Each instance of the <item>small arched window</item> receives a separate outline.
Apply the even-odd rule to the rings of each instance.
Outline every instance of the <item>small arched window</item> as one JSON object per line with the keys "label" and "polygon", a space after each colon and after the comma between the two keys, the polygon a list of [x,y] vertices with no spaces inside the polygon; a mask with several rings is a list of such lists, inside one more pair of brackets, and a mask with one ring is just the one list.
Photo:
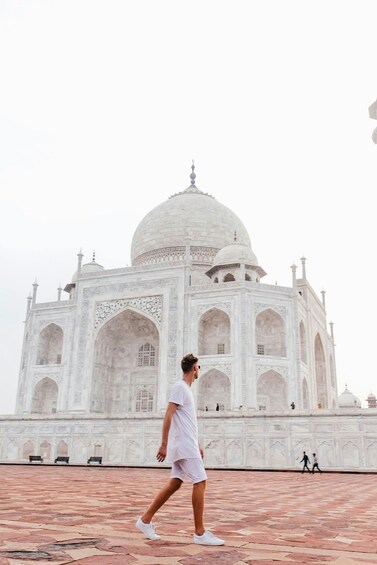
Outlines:
{"label": "small arched window", "polygon": [[145,344],[139,348],[138,355],[138,366],[155,366],[155,349],[152,344],[147,343]]}
{"label": "small arched window", "polygon": [[136,412],[153,412],[153,394],[149,391],[145,389],[140,389],[137,393],[136,402],[136,406],[135,408]]}
{"label": "small arched window", "polygon": [[235,276],[230,273],[228,273],[224,278],[224,282],[230,282],[235,281]]}

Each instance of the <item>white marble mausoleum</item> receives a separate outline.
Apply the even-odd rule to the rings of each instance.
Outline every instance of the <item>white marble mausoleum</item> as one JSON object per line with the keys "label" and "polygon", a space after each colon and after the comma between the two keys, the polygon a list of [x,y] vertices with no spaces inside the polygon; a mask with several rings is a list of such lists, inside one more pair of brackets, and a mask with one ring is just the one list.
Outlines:
{"label": "white marble mausoleum", "polygon": [[180,358],[189,351],[199,355],[201,368],[200,378],[193,386],[199,418],[200,440],[205,450],[207,466],[253,468],[296,468],[303,450],[319,453],[321,468],[373,469],[377,468],[377,409],[364,409],[346,394],[339,406],[337,386],[333,328],[326,320],[325,292],[319,299],[307,280],[306,260],[302,257],[299,277],[295,265],[291,266],[292,286],[264,284],[265,273],[255,254],[246,228],[237,216],[213,197],[197,188],[192,166],[191,184],[149,212],[141,221],[134,234],[131,249],[132,267],[106,269],[95,260],[83,264],[81,251],[78,256],[77,270],[65,288],[70,298],[62,301],[61,288],[56,302],[40,303],[37,299],[37,282],[28,303],[15,416],[0,418],[0,456],[3,461],[27,461],[30,454],[40,454],[46,462],[68,454],[72,463],[85,463],[91,455],[102,456],[104,464],[135,465],[154,465],[161,434],[162,421],[171,385],[180,377]]}

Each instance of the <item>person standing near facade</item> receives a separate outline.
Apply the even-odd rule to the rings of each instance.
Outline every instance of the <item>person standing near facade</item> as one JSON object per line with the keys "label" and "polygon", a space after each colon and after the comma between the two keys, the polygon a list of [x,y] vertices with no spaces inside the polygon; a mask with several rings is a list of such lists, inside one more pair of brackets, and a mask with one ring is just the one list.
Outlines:
{"label": "person standing near facade", "polygon": [[304,473],[306,467],[309,473],[310,471],[310,470],[308,466],[308,463],[310,463],[309,457],[307,455],[305,451],[303,453],[303,457],[301,461],[299,463],[304,462],[303,469],[302,468],[302,473]]}
{"label": "person standing near facade", "polygon": [[199,375],[198,358],[191,354],[187,354],[182,358],[181,365],[183,375],[182,379],[173,385],[163,423],[162,434],[162,441],[156,457],[159,462],[163,462],[166,458],[172,465],[169,482],[162,488],[144,514],[136,520],[136,526],[148,539],[157,540],[161,537],[156,534],[152,519],[155,514],[181,486],[185,476],[189,477],[193,484],[192,498],[195,532],[193,538],[194,543],[202,545],[224,545],[225,542],[204,528],[204,502],[207,477],[203,462],[203,451],[199,448],[196,416],[194,400],[191,386]]}
{"label": "person standing near facade", "polygon": [[322,472],[319,467],[318,463],[318,459],[315,453],[313,453],[313,463],[312,472],[314,475],[314,471],[316,467],[321,474]]}

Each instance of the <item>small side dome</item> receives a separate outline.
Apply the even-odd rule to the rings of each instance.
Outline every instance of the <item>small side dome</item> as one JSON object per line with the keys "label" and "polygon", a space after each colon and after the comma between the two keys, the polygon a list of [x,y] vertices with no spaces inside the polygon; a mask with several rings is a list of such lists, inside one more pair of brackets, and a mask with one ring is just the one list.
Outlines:
{"label": "small side dome", "polygon": [[[93,259],[92,261],[81,266],[80,275],[97,271],[103,271],[104,267],[103,266],[99,264]],[[76,270],[72,277],[72,283],[75,283],[77,280],[77,272]]]}
{"label": "small side dome", "polygon": [[93,260],[89,263],[87,263],[82,266],[80,274],[85,274],[94,272],[99,271],[103,271],[104,269],[104,267],[96,262],[97,261]]}
{"label": "small side dome", "polygon": [[358,397],[356,397],[353,393],[348,390],[347,385],[346,386],[344,391],[338,398],[339,409],[340,408],[361,408],[361,402]]}
{"label": "small side dome", "polygon": [[216,266],[243,263],[254,266],[258,266],[258,262],[256,256],[248,245],[238,242],[232,242],[232,243],[224,247],[218,251],[214,259],[213,266]]}
{"label": "small side dome", "polygon": [[368,404],[368,408],[377,408],[377,400],[375,395],[371,392],[366,399]]}

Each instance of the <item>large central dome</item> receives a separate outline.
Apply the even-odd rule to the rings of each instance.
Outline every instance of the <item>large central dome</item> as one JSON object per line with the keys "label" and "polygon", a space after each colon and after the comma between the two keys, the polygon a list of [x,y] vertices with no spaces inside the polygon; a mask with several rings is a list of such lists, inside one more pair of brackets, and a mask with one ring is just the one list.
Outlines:
{"label": "large central dome", "polygon": [[195,185],[195,176],[194,171],[191,175],[191,186],[185,190],[172,196],[165,202],[156,207],[145,216],[138,226],[133,236],[131,254],[132,265],[139,265],[166,262],[184,259],[186,246],[189,242],[191,258],[195,263],[211,264],[215,255],[219,250],[233,241],[236,233],[237,241],[250,247],[250,240],[246,228],[238,217],[228,208],[217,201],[211,196],[199,190]]}

